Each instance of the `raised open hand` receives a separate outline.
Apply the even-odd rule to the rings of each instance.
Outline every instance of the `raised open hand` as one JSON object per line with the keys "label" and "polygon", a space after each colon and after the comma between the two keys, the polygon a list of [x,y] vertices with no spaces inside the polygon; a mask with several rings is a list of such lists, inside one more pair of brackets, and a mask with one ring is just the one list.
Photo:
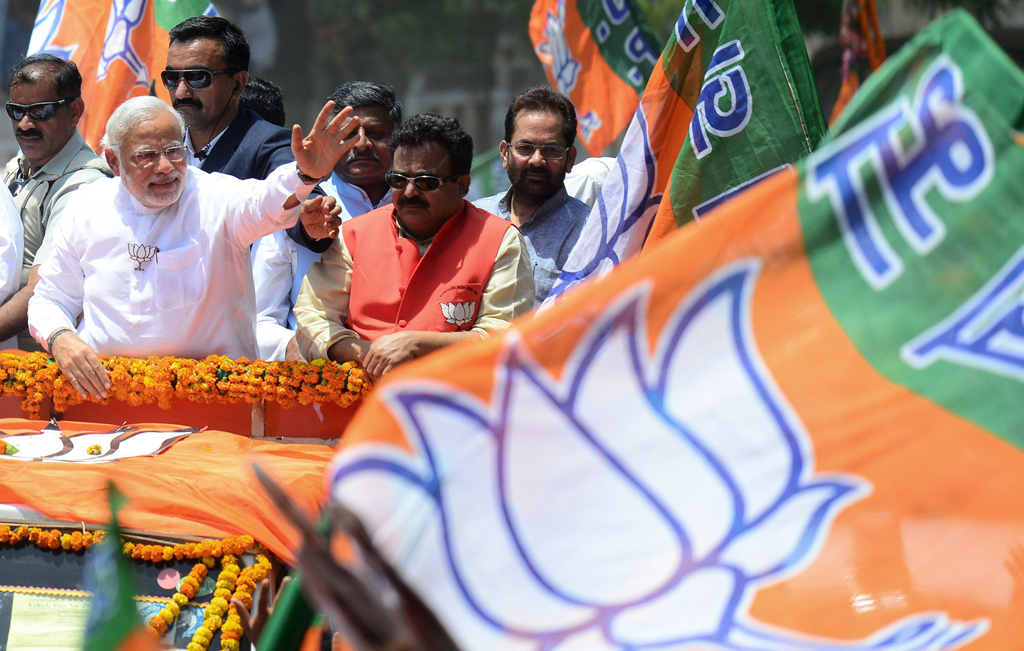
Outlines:
{"label": "raised open hand", "polygon": [[332,120],[328,118],[335,105],[333,101],[328,101],[320,112],[309,134],[304,136],[300,125],[294,125],[292,131],[292,151],[300,172],[308,176],[319,179],[328,175],[333,169],[338,160],[354,146],[359,139],[348,137],[358,128],[359,118],[351,116],[352,107],[344,107]]}

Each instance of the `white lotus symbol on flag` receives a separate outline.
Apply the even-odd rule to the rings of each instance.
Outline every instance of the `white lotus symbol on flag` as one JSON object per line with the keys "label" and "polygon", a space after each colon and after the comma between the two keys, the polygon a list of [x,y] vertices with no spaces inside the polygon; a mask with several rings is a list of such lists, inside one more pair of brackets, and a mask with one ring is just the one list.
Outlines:
{"label": "white lotus symbol on flag", "polygon": [[[171,431],[163,431],[144,429],[134,426],[122,426],[106,432],[81,432],[73,434],[64,434],[56,421],[52,421],[38,433],[6,434],[0,430],[0,440],[9,443],[18,450],[12,455],[3,455],[0,459],[32,461],[82,463],[87,464],[101,463],[134,457],[154,456],[165,450],[175,442],[199,431],[192,428],[182,428]],[[92,446],[99,446],[100,454],[91,454],[88,449]]]}
{"label": "white lotus symbol on flag", "polygon": [[330,473],[332,495],[361,515],[382,550],[437,614],[463,649],[575,650],[697,648],[752,650],[833,649],[947,649],[961,646],[987,631],[987,620],[959,623],[940,613],[922,613],[897,622],[861,641],[825,640],[759,623],[746,612],[757,591],[798,572],[816,557],[836,515],[852,501],[870,494],[870,485],[858,476],[814,474],[812,443],[759,358],[749,321],[750,300],[761,263],[749,259],[721,270],[692,290],[663,328],[653,356],[646,342],[648,285],[637,286],[608,307],[577,346],[557,381],[535,362],[514,332],[507,340],[490,404],[451,386],[419,380],[382,387],[383,398],[403,428],[415,452],[382,443],[356,445],[340,453]]}
{"label": "white lotus symbol on flag", "polygon": [[477,302],[466,302],[454,303],[450,302],[444,303],[440,303],[441,310],[446,322],[460,326],[473,322],[475,318]]}

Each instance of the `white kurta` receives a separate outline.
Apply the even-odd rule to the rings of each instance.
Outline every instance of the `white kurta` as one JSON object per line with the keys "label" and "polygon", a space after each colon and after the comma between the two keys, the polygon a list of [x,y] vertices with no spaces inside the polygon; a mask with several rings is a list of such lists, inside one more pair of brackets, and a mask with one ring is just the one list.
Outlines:
{"label": "white kurta", "polygon": [[[18,210],[10,192],[6,187],[0,186],[0,303],[4,302],[18,291],[20,284],[24,236],[23,224]],[[0,342],[0,349],[17,349],[17,335],[7,340]]]}
{"label": "white kurta", "polygon": [[[189,167],[186,188],[177,204],[157,211],[144,207],[127,192],[118,178],[101,180],[77,190],[55,235],[53,253],[41,267],[41,277],[29,305],[29,324],[32,335],[42,344],[56,328],[77,326],[78,335],[100,355],[142,357],[153,355],[201,358],[211,354],[256,358],[254,288],[248,247],[260,237],[295,224],[299,209],[285,211],[281,208],[291,193],[304,201],[313,186],[300,182],[294,162],[277,168],[266,180],[242,180]],[[159,250],[151,261],[139,263],[130,258],[128,244],[157,246]]]}

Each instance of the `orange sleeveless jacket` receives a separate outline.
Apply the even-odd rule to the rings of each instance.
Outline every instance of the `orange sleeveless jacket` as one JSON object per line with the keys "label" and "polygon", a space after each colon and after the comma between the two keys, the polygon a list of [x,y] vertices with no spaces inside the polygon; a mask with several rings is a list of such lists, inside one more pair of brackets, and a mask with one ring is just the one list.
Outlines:
{"label": "orange sleeveless jacket", "polygon": [[348,326],[364,338],[372,341],[383,335],[402,330],[452,332],[469,330],[475,322],[484,289],[490,278],[502,240],[508,228],[515,228],[509,223],[464,201],[461,209],[444,224],[421,259],[418,245],[414,240],[398,237],[393,206],[382,207],[351,220],[343,225],[342,236],[353,260]]}

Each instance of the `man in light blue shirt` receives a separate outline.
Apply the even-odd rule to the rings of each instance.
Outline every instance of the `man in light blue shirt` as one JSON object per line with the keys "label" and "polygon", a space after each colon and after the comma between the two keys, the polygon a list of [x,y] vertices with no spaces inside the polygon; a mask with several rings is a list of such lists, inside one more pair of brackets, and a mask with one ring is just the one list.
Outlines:
{"label": "man in light blue shirt", "polygon": [[[346,106],[353,106],[353,112],[360,120],[356,145],[335,165],[334,172],[319,184],[327,195],[335,198],[342,209],[341,218],[345,221],[391,202],[391,192],[384,175],[391,169],[391,156],[388,145],[393,130],[401,122],[402,108],[391,88],[370,82],[348,82],[338,87],[329,97],[335,104],[335,113]],[[272,361],[301,358],[294,340],[296,324],[293,308],[306,273],[321,255],[297,246],[285,232],[278,232],[261,240],[253,253],[253,274],[256,288],[257,318],[257,339],[261,358]]]}
{"label": "man in light blue shirt", "polygon": [[572,168],[577,152],[573,145],[577,126],[576,110],[567,98],[548,87],[534,87],[520,94],[510,104],[505,120],[505,139],[499,146],[503,168],[507,171],[511,184],[509,191],[475,201],[475,205],[509,221],[519,228],[525,238],[534,268],[536,292],[535,305],[540,305],[550,292],[579,236],[590,210],[586,203],[568,195],[564,184],[565,176]]}

